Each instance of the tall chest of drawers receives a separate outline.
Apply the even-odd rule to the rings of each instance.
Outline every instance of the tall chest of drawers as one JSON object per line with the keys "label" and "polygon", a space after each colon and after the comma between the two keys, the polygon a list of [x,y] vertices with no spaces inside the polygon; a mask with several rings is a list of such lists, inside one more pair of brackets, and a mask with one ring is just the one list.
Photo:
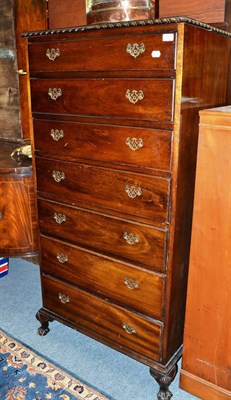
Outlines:
{"label": "tall chest of drawers", "polygon": [[43,306],[36,315],[40,322],[39,334],[44,335],[49,331],[49,322],[55,319],[76,329],[124,353],[149,366],[151,373],[160,385],[158,400],[170,399],[171,393],[168,387],[177,372],[176,364],[181,355],[194,183],[198,128],[198,111],[203,108],[225,104],[229,43],[229,35],[209,26],[182,17],[178,18],[96,25],[51,31],[25,33],[28,38],[34,135],[35,161],[37,180],[41,275]]}

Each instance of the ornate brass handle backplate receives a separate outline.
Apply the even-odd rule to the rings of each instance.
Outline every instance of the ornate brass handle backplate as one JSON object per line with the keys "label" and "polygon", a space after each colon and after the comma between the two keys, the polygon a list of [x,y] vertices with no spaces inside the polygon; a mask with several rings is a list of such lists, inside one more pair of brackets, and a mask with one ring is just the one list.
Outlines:
{"label": "ornate brass handle backplate", "polygon": [[124,283],[128,289],[132,290],[140,288],[139,287],[139,282],[137,281],[126,277],[125,279],[124,277]]}
{"label": "ornate brass handle backplate", "polygon": [[49,88],[48,93],[48,94],[52,100],[57,100],[59,96],[60,98],[62,95],[62,90],[59,88]]}
{"label": "ornate brass handle backplate", "polygon": [[50,134],[53,139],[53,140],[58,141],[64,137],[64,133],[63,130],[51,129]]}
{"label": "ornate brass handle backplate", "polygon": [[55,211],[54,216],[54,218],[56,222],[56,223],[61,224],[65,222],[66,222],[67,218],[66,220],[66,216],[65,214],[57,213]]}
{"label": "ornate brass handle backplate", "polygon": [[136,334],[136,329],[133,327],[124,323],[123,322],[122,327],[126,332],[127,333],[131,335],[132,334]]}
{"label": "ornate brass handle backplate", "polygon": [[65,264],[63,263],[68,262],[68,256],[60,253],[58,253],[57,256],[58,261],[62,264]]}
{"label": "ornate brass handle backplate", "polygon": [[53,61],[60,56],[61,53],[60,52],[59,48],[55,49],[56,48],[52,48],[50,49],[48,48],[46,52],[46,55],[49,60]]}
{"label": "ornate brass handle backplate", "polygon": [[125,232],[123,235],[123,237],[126,241],[128,244],[132,245],[140,243],[140,241],[139,236],[135,235],[134,234]]}
{"label": "ornate brass handle backplate", "polygon": [[66,294],[59,293],[59,297],[58,295],[60,302],[61,300],[61,303],[65,304],[70,302],[70,300],[69,296],[65,295]]}
{"label": "ornate brass handle backplate", "polygon": [[137,197],[142,195],[142,191],[141,187],[134,185],[128,186],[130,185],[126,185],[125,187],[125,191],[129,197],[133,199]]}
{"label": "ornate brass handle backplate", "polygon": [[138,138],[131,138],[127,137],[126,140],[126,145],[133,151],[135,151],[144,146],[144,142],[143,142],[142,138],[136,139]]}
{"label": "ornate brass handle backplate", "polygon": [[59,183],[60,182],[65,179],[65,173],[61,171],[57,171],[53,170],[52,175],[53,179],[57,182]]}
{"label": "ornate brass handle backplate", "polygon": [[145,47],[144,43],[139,43],[141,44],[136,43],[130,44],[132,43],[128,43],[127,48],[126,50],[128,54],[129,54],[133,57],[136,58],[141,54],[145,52]]}
{"label": "ornate brass handle backplate", "polygon": [[129,90],[127,90],[125,95],[128,100],[133,104],[135,104],[139,101],[144,99],[144,94],[143,90],[138,90],[140,91],[134,90],[132,90],[132,91],[128,89]]}

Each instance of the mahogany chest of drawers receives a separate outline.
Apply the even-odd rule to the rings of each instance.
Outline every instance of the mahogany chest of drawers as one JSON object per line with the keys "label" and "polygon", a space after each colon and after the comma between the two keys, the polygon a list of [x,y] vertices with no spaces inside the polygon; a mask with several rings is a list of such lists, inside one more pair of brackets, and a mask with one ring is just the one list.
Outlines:
{"label": "mahogany chest of drawers", "polygon": [[49,332],[48,323],[55,319],[76,329],[148,365],[152,374],[160,384],[159,399],[169,399],[171,394],[168,388],[176,373],[176,364],[181,355],[191,224],[198,129],[198,111],[206,107],[225,104],[229,43],[229,35],[212,27],[184,18],[174,18],[148,21],[96,25],[50,31],[28,33],[23,36],[28,37],[34,134],[35,161],[37,178],[41,273],[43,306],[36,316],[41,321],[40,335]]}

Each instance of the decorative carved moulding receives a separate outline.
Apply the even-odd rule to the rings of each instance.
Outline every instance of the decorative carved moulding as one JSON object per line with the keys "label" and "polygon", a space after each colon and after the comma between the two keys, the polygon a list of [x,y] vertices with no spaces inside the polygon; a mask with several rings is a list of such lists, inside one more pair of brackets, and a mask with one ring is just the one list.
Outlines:
{"label": "decorative carved moulding", "polygon": [[87,14],[87,22],[88,24],[104,22],[109,22],[126,21],[135,20],[157,18],[157,0],[102,0],[92,0],[89,7],[89,11]]}

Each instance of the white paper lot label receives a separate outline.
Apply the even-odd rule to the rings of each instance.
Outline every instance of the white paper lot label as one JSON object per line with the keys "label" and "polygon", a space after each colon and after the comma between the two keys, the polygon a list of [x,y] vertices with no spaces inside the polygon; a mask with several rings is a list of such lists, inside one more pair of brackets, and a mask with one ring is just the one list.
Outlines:
{"label": "white paper lot label", "polygon": [[162,35],[162,41],[165,42],[169,42],[174,41],[174,33],[166,33]]}
{"label": "white paper lot label", "polygon": [[152,58],[160,58],[161,54],[162,53],[158,50],[154,50],[154,52],[153,50],[151,54]]}

